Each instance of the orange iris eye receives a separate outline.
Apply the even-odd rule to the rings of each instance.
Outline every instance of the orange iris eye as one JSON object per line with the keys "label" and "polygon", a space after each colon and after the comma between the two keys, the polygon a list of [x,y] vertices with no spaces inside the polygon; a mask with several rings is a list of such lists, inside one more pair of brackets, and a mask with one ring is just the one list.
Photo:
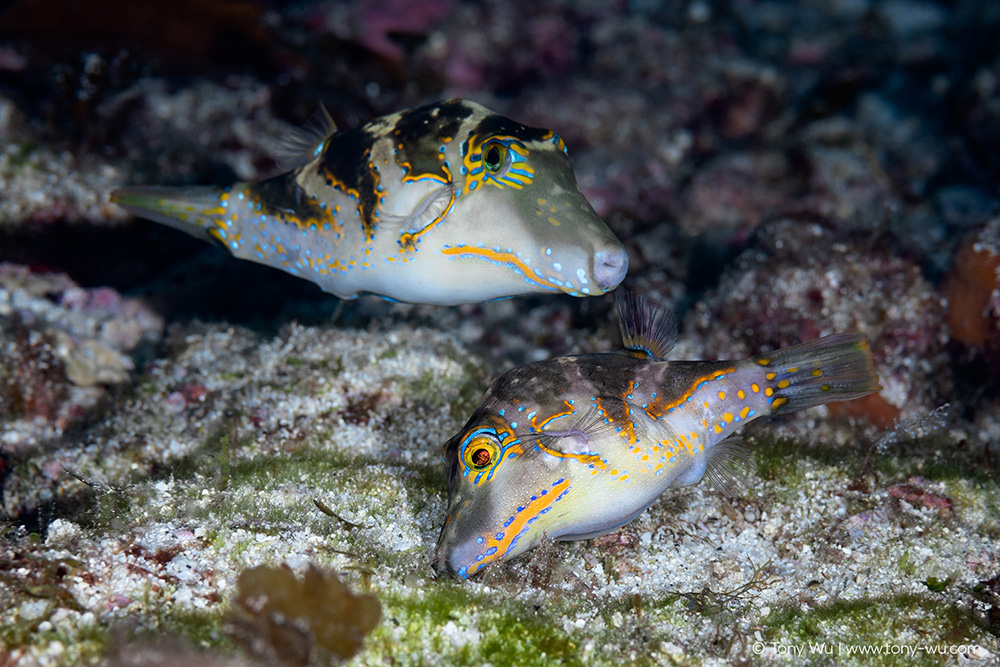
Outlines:
{"label": "orange iris eye", "polygon": [[465,449],[464,459],[467,466],[475,470],[482,470],[490,466],[495,460],[499,453],[499,449],[493,439],[485,436],[477,436],[469,443]]}

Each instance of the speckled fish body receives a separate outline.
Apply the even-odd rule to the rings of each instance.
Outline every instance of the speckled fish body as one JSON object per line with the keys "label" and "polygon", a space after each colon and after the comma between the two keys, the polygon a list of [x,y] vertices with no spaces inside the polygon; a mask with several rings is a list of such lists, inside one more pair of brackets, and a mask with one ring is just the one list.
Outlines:
{"label": "speckled fish body", "polygon": [[562,140],[552,131],[525,126],[467,100],[453,100],[381,117],[363,126],[330,134],[319,142],[303,166],[272,179],[256,183],[239,183],[224,190],[205,187],[129,187],[112,192],[112,200],[134,213],[223,244],[234,256],[272,266],[317,283],[323,290],[347,299],[367,292],[402,301],[446,305],[487,300],[529,293],[566,293],[577,296],[598,295],[617,287],[629,265],[626,251],[579,190]]}
{"label": "speckled fish body", "polygon": [[864,396],[880,388],[866,341],[862,334],[837,334],[768,354],[737,361],[662,361],[673,339],[664,313],[633,296],[618,300],[625,350],[615,353],[560,357],[515,368],[494,381],[464,429],[445,445],[444,456],[449,478],[449,510],[437,547],[437,567],[463,577],[474,575],[489,563],[511,558],[538,545],[543,536],[556,540],[584,539],[610,532],[633,519],[668,488],[697,483],[707,472],[713,480],[730,481],[746,462],[746,453],[729,436],[752,419]]}

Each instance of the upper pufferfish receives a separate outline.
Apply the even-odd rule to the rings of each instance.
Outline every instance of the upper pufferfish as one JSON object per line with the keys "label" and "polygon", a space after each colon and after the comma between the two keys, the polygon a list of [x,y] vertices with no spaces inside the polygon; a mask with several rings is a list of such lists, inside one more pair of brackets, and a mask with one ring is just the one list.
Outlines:
{"label": "upper pufferfish", "polygon": [[380,117],[360,127],[338,132],[327,115],[302,165],[280,176],[257,183],[239,183],[224,189],[209,187],[124,187],[113,192],[110,199],[135,214],[222,244],[232,255],[271,266],[312,281],[326,291],[346,299],[368,292],[398,301],[443,305],[482,301],[530,293],[565,293],[577,296],[600,295],[617,287],[629,268],[627,252],[580,191],[562,140],[551,130],[528,127],[467,100],[450,100]]}

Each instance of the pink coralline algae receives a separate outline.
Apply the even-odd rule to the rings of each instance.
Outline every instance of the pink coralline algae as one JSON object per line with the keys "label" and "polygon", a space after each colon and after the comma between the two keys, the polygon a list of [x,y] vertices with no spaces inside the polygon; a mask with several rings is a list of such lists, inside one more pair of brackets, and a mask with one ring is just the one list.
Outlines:
{"label": "pink coralline algae", "polygon": [[952,501],[945,496],[928,491],[920,486],[926,482],[919,478],[912,478],[906,483],[894,484],[887,489],[888,493],[894,498],[905,501],[911,505],[946,512],[952,511]]}
{"label": "pink coralline algae", "polygon": [[896,417],[911,418],[947,402],[952,395],[951,365],[944,346],[947,340],[942,302],[933,285],[923,278],[919,265],[886,250],[886,243],[840,235],[819,217],[779,218],[761,227],[754,243],[723,275],[719,286],[689,314],[686,323],[704,343],[707,358],[733,358],[802,342],[835,332],[858,331],[867,334],[883,389],[859,411],[880,426],[890,426]]}
{"label": "pink coralline algae", "polygon": [[507,3],[497,3],[475,6],[470,3],[457,3],[449,21],[452,26],[463,26],[438,40],[429,40],[428,47],[423,53],[428,69],[438,70],[451,89],[460,93],[490,89],[499,90],[516,88],[525,81],[566,73],[577,63],[578,37],[571,20],[565,13],[554,11],[542,4],[517,8]]}
{"label": "pink coralline algae", "polygon": [[83,421],[100,403],[107,386],[128,382],[135,365],[132,354],[157,341],[163,330],[163,320],[139,301],[124,298],[116,291],[108,288],[84,289],[63,274],[35,272],[24,266],[0,264],[0,421],[4,426],[3,444],[14,447],[63,432],[67,427]]}
{"label": "pink coralline algae", "polygon": [[724,242],[745,244],[748,236],[767,215],[790,200],[796,187],[801,185],[788,158],[779,152],[766,151],[757,153],[733,153],[713,159],[695,174],[683,194],[677,216],[678,222],[685,232],[692,235],[707,234]]}
{"label": "pink coralline algae", "polygon": [[393,62],[402,63],[406,57],[406,52],[401,43],[392,37],[400,35],[425,34],[453,10],[453,0],[423,0],[416,2],[401,0],[381,0],[377,2],[367,2],[361,6],[357,22],[358,28],[355,37],[360,43],[375,53]]}

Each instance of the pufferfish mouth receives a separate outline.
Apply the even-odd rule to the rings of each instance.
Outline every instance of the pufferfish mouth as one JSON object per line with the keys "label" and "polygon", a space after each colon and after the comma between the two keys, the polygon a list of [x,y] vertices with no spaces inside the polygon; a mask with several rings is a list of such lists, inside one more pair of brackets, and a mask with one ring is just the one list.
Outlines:
{"label": "pufferfish mouth", "polygon": [[460,504],[461,510],[449,512],[434,552],[432,565],[437,574],[466,578],[475,574],[484,566],[503,557],[506,550],[489,537],[502,538],[504,533],[494,535],[480,532],[481,524],[477,527],[470,526],[468,519],[477,512],[473,510],[470,515],[464,514],[471,509],[465,504]]}
{"label": "pufferfish mouth", "polygon": [[499,557],[494,548],[493,553],[487,554],[484,545],[485,540],[482,536],[469,533],[468,526],[464,525],[463,514],[467,507],[449,512],[435,548],[432,566],[439,575],[456,576],[464,579],[479,570],[482,566]]}
{"label": "pufferfish mouth", "polygon": [[556,261],[551,262],[551,266],[563,278],[553,278],[552,281],[558,285],[558,289],[573,296],[592,295],[599,295],[614,289],[623,281],[628,271],[629,259],[627,252],[622,246],[600,249],[593,254],[593,266],[589,271],[581,267],[576,268],[575,277],[572,273],[572,268]]}
{"label": "pufferfish mouth", "polygon": [[[628,271],[629,259],[627,252],[621,245],[614,244],[595,251],[592,255],[582,254],[573,259],[558,259],[549,247],[544,249],[543,265],[544,270],[533,268],[535,276],[541,278],[546,272],[551,273],[550,281],[561,291],[574,296],[599,295],[614,289],[623,281]],[[592,262],[592,266],[586,266]]]}
{"label": "pufferfish mouth", "polygon": [[608,291],[618,286],[624,279],[627,273],[629,264],[629,256],[623,247],[618,249],[602,250],[595,253],[594,260],[594,277],[599,287],[604,291]]}
{"label": "pufferfish mouth", "polygon": [[[432,563],[433,570],[440,576],[448,576],[465,578],[469,576],[469,564],[474,563],[475,559],[479,554],[472,544],[459,545],[454,541],[453,537],[442,534],[441,538],[435,548]],[[447,532],[447,523],[445,529]]]}
{"label": "pufferfish mouth", "polygon": [[432,563],[433,568],[439,576],[444,576],[466,578],[470,575],[468,571],[468,566],[460,564],[461,559],[457,558],[454,549],[436,551]]}
{"label": "pufferfish mouth", "polygon": [[482,568],[490,563],[501,559],[503,555],[495,545],[485,548],[474,540],[470,540],[463,543],[454,543],[443,546],[441,545],[436,549],[432,566],[439,575],[453,576],[464,579],[478,573]]}

